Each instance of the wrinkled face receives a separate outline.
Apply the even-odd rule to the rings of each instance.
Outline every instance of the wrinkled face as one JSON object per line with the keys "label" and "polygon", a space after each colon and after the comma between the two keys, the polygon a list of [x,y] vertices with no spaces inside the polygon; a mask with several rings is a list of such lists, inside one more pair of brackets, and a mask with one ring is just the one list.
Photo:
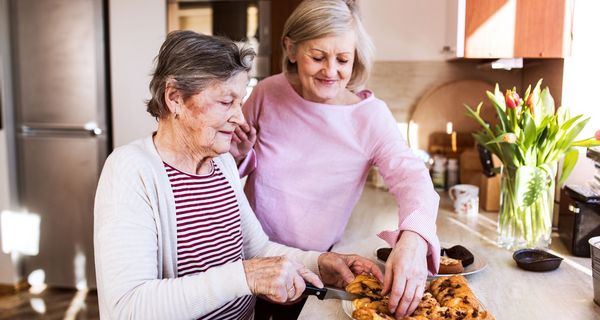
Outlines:
{"label": "wrinkled face", "polygon": [[340,104],[342,96],[351,77],[355,57],[356,37],[354,32],[350,31],[339,35],[311,40],[306,41],[299,44],[292,50],[288,50],[290,61],[297,63],[298,76],[301,86],[301,94],[304,99],[315,102],[329,104]]}
{"label": "wrinkled face", "polygon": [[195,95],[187,99],[177,122],[183,127],[185,143],[196,151],[206,156],[217,156],[229,151],[233,133],[236,127],[245,122],[241,109],[243,99],[246,93],[246,87],[248,83],[248,73],[241,72],[235,76],[224,82],[217,82]]}

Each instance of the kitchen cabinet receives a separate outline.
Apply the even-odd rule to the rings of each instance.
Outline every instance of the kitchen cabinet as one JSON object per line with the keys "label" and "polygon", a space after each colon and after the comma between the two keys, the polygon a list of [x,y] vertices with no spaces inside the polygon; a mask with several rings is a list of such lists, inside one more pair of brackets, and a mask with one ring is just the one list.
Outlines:
{"label": "kitchen cabinet", "polygon": [[573,0],[488,0],[484,1],[472,0],[453,0],[448,2],[448,26],[447,31],[448,45],[444,48],[452,58],[561,58],[570,56],[572,31]]}

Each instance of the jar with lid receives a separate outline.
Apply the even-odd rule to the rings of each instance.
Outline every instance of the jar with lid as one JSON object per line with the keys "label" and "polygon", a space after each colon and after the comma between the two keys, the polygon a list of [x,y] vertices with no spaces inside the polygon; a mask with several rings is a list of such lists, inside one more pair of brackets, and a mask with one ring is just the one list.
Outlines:
{"label": "jar with lid", "polygon": [[434,156],[434,161],[432,169],[432,180],[434,187],[436,191],[445,191],[446,187],[446,158],[442,156]]}
{"label": "jar with lid", "polygon": [[457,184],[458,184],[459,175],[458,160],[456,159],[449,159],[448,162],[447,167],[447,171],[446,188],[448,189]]}

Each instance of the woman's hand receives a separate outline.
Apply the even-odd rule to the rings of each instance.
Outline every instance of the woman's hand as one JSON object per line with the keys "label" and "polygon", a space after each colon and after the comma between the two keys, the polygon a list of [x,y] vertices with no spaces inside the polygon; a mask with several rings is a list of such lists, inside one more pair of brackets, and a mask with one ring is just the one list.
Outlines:
{"label": "woman's hand", "polygon": [[325,284],[340,288],[344,288],[347,284],[353,280],[356,275],[363,273],[371,273],[380,280],[383,280],[383,276],[378,266],[370,260],[357,255],[347,255],[331,252],[321,253],[318,259],[318,264],[321,277]]}
{"label": "woman's hand", "polygon": [[231,153],[238,164],[243,161],[247,154],[251,150],[255,143],[257,139],[257,130],[253,127],[248,124],[249,123],[244,123],[236,128],[233,135],[230,149],[230,153]]}
{"label": "woman's hand", "polygon": [[294,261],[284,257],[269,257],[267,258],[256,258],[243,261],[244,268],[248,285],[253,295],[263,295],[274,302],[281,303],[292,301],[297,299],[301,296],[305,289],[305,280],[322,289],[323,284],[317,275],[304,266]]}
{"label": "woman's hand", "polygon": [[389,256],[385,266],[384,288],[382,294],[389,294],[389,309],[395,315],[396,319],[400,319],[411,314],[417,307],[423,295],[425,289],[428,272],[426,255],[427,257],[428,246],[426,241],[419,235],[411,231],[404,231],[396,245]]}

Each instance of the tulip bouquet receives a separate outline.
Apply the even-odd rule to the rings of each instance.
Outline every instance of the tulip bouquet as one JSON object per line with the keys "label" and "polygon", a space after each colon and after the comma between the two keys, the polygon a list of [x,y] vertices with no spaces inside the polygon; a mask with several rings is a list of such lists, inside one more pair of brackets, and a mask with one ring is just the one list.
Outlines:
{"label": "tulip bouquet", "polygon": [[573,169],[578,158],[578,150],[574,147],[590,147],[600,145],[600,131],[593,137],[581,140],[575,140],[590,119],[581,115],[571,116],[568,109],[562,106],[555,110],[554,101],[548,88],[541,90],[541,79],[533,89],[529,86],[522,99],[514,88],[502,94],[497,84],[493,93],[488,91],[487,95],[497,113],[498,124],[493,128],[480,117],[481,103],[474,109],[466,106],[469,115],[481,125],[482,130],[474,134],[475,140],[480,144],[499,157],[503,165],[501,169],[502,179],[502,192],[498,228],[499,233],[498,245],[510,249],[526,247],[548,247],[550,241],[554,194],[554,183],[557,171],[557,162],[564,157],[559,183],[563,183]]}

